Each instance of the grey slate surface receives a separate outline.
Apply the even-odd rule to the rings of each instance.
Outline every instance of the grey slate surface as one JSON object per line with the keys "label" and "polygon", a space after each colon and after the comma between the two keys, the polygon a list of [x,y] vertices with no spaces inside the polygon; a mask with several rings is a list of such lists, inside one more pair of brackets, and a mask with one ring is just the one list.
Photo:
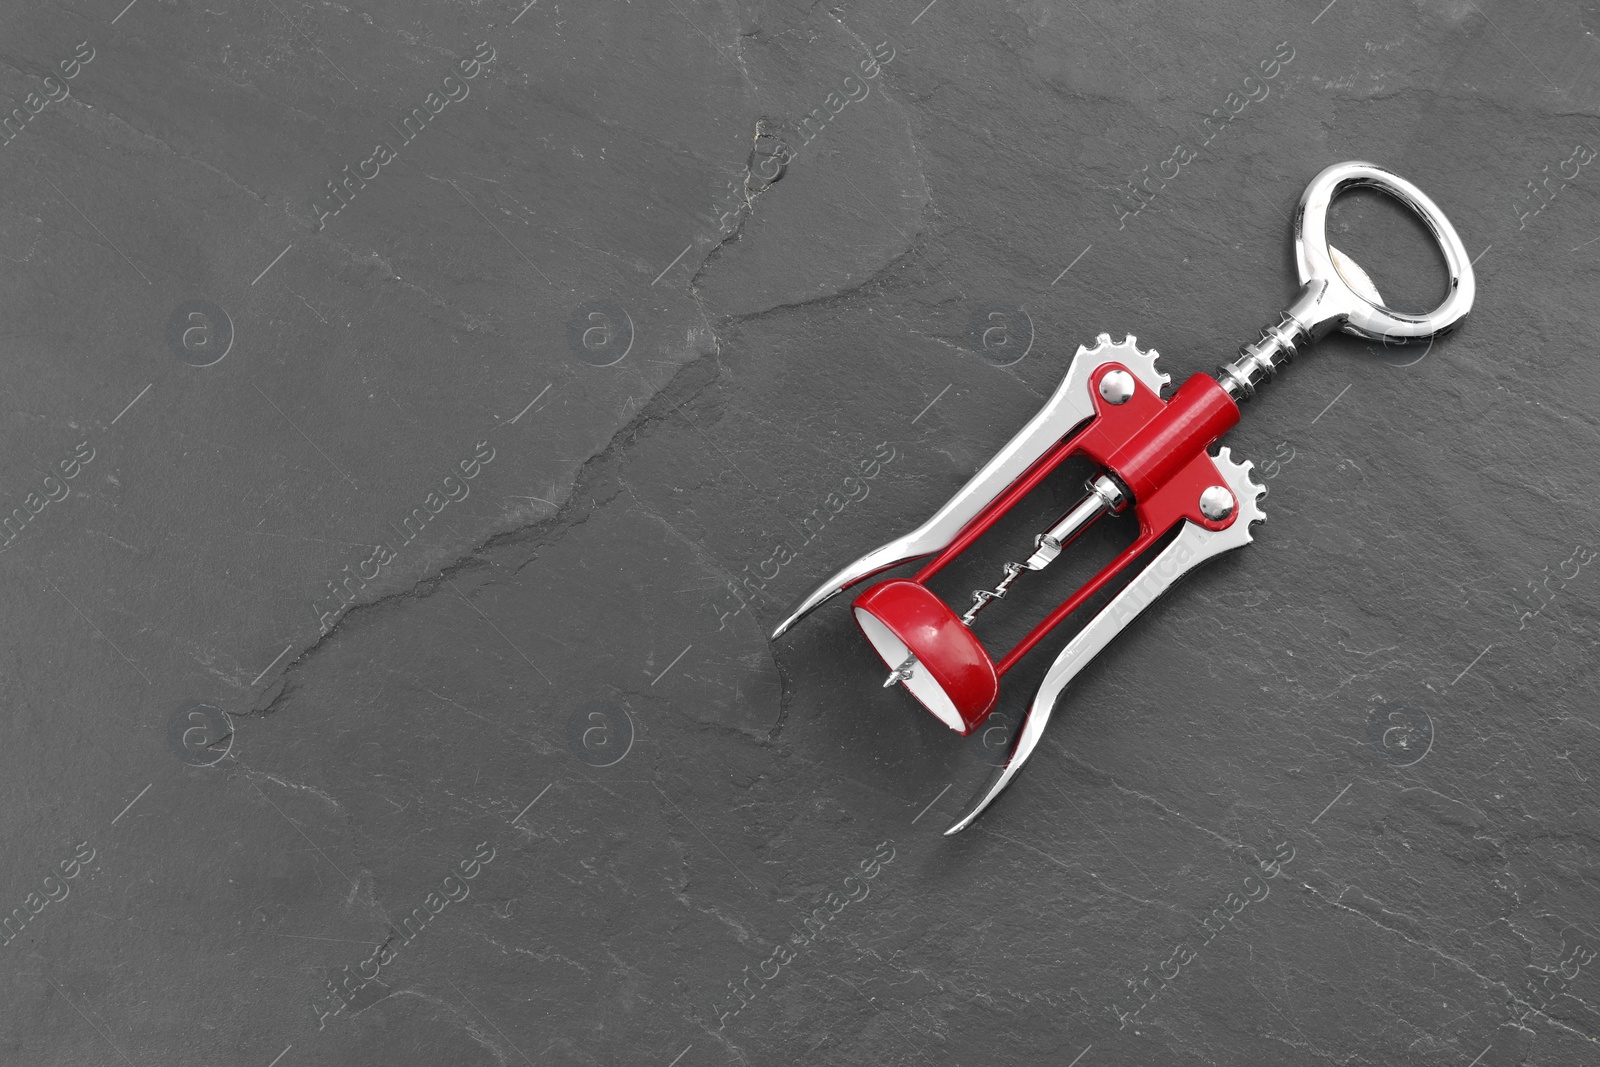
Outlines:
{"label": "grey slate surface", "polygon": [[[1600,1062],[1600,714],[1596,707],[1596,271],[1600,5],[1492,0],[1067,4],[397,3],[70,0],[0,12],[0,95],[15,112],[0,148],[4,382],[0,500],[16,531],[6,539],[0,837],[8,930],[0,1063],[33,1065],[980,1064],[1583,1064]],[[1312,174],[1346,157],[1385,163],[1432,193],[1478,257],[1479,305],[1463,330],[1425,350],[1328,340],[1249,405],[1229,444],[1264,469],[1268,524],[1142,619],[1073,687],[1021,782],[963,837],[939,836],[994,765],[1048,654],[1018,668],[992,729],[962,741],[894,690],[836,602],[774,645],[765,634],[816,580],[929,513],[1039,406],[1081,342],[1133,332],[1177,379],[1227,360],[1293,293],[1287,216]],[[1427,306],[1443,276],[1417,229],[1380,199],[1341,201],[1332,231],[1397,305]],[[953,597],[988,581],[1073,485],[1061,479],[940,588]],[[987,636],[1014,636],[1071,583],[1056,575],[992,611]],[[1194,154],[1137,216],[1117,190],[1178,156]]]}

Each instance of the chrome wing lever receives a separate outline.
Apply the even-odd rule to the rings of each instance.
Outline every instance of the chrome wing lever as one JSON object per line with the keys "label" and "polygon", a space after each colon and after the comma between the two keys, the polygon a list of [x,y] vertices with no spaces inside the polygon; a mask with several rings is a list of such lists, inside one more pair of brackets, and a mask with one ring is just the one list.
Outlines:
{"label": "chrome wing lever", "polygon": [[968,812],[945,832],[948,837],[968,827],[1009,785],[1038,746],[1061,692],[1134,618],[1187,574],[1206,560],[1252,542],[1249,527],[1266,519],[1257,502],[1266,489],[1253,483],[1248,476],[1254,464],[1233,462],[1229,448],[1221,448],[1214,461],[1241,507],[1236,521],[1221,531],[1211,531],[1186,520],[1176,537],[1143,568],[1069,642],[1052,663],[1020,725],[1007,763],[986,787]]}
{"label": "chrome wing lever", "polygon": [[[900,563],[942,551],[979,514],[995,504],[1002,491],[1024,475],[1078,425],[1094,417],[1097,412],[1089,388],[1089,375],[1097,366],[1092,360],[1079,358],[1051,397],[1027,424],[927,521],[912,531],[869,552],[838,571],[805,597],[771,634],[774,641],[806,615],[843,590]],[[1127,357],[1128,369],[1158,395],[1171,378],[1155,369],[1156,352],[1140,353],[1131,335],[1124,344],[1134,353]],[[1098,345],[1110,345],[1111,337],[1102,333]]]}

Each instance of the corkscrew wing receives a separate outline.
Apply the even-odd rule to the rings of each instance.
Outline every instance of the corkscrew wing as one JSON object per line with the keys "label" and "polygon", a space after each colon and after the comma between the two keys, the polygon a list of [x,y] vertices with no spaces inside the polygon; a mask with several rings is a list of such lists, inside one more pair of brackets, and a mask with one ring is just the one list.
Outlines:
{"label": "corkscrew wing", "polygon": [[1213,532],[1186,520],[1176,537],[1160,552],[1068,643],[1052,664],[1020,726],[1007,764],[990,782],[970,811],[946,831],[947,837],[967,828],[1009,785],[1036,749],[1062,691],[1103,648],[1147,607],[1203,561],[1251,542],[1250,526],[1266,519],[1257,502],[1265,487],[1256,485],[1248,475],[1254,464],[1233,462],[1228,447],[1218,451],[1215,461],[1241,507],[1236,519],[1225,529]]}
{"label": "corkscrew wing", "polygon": [[[1008,487],[1080,424],[1096,415],[1089,387],[1089,376],[1104,360],[1092,357],[1112,343],[1109,334],[1101,334],[1094,350],[1081,346],[1060,386],[1033,418],[925,523],[909,533],[875,549],[835,573],[808,595],[772,632],[775,641],[804,616],[846,588],[895,565],[940,551]],[[1155,350],[1126,359],[1130,370],[1158,395],[1171,378],[1155,370]],[[1136,339],[1130,335],[1118,348],[1136,351]]]}

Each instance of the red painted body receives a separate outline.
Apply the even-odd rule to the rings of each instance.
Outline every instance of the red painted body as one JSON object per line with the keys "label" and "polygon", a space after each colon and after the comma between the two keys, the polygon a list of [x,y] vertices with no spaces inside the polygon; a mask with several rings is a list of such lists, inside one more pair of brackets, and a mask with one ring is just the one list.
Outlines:
{"label": "red painted body", "polygon": [[[910,649],[955,704],[967,734],[978,727],[998,700],[998,680],[1066,618],[1180,522],[1187,520],[1212,530],[1226,529],[1238,516],[1239,502],[1224,521],[1209,520],[1198,509],[1200,494],[1210,486],[1228,486],[1206,450],[1239,421],[1239,408],[1219,383],[1204,375],[1194,375],[1165,402],[1138,380],[1134,394],[1123,405],[1110,405],[1099,396],[1100,378],[1122,366],[1111,362],[1095,369],[1089,383],[1097,414],[1047,453],[997,497],[910,580],[896,579],[869,588],[855,602]],[[922,587],[1072,454],[1085,456],[1112,472],[1130,492],[1140,529],[1135,541],[1050,614],[995,664],[953,610]]]}
{"label": "red painted body", "polygon": [[1236,404],[1219,383],[1206,375],[1194,375],[1180,387],[1161,412],[1104,461],[1132,493],[1135,500],[1145,500],[1170,481],[1197,455],[1205,450],[1238,422],[1240,415]]}

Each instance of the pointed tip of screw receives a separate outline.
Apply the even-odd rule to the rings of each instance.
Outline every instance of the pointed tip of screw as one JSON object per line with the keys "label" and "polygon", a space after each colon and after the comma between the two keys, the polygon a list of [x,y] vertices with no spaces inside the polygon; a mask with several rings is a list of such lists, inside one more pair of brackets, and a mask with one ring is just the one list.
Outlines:
{"label": "pointed tip of screw", "polygon": [[888,688],[901,681],[909,680],[914,675],[914,670],[919,662],[914,654],[906,657],[898,666],[893,669],[883,684],[883,688]]}

